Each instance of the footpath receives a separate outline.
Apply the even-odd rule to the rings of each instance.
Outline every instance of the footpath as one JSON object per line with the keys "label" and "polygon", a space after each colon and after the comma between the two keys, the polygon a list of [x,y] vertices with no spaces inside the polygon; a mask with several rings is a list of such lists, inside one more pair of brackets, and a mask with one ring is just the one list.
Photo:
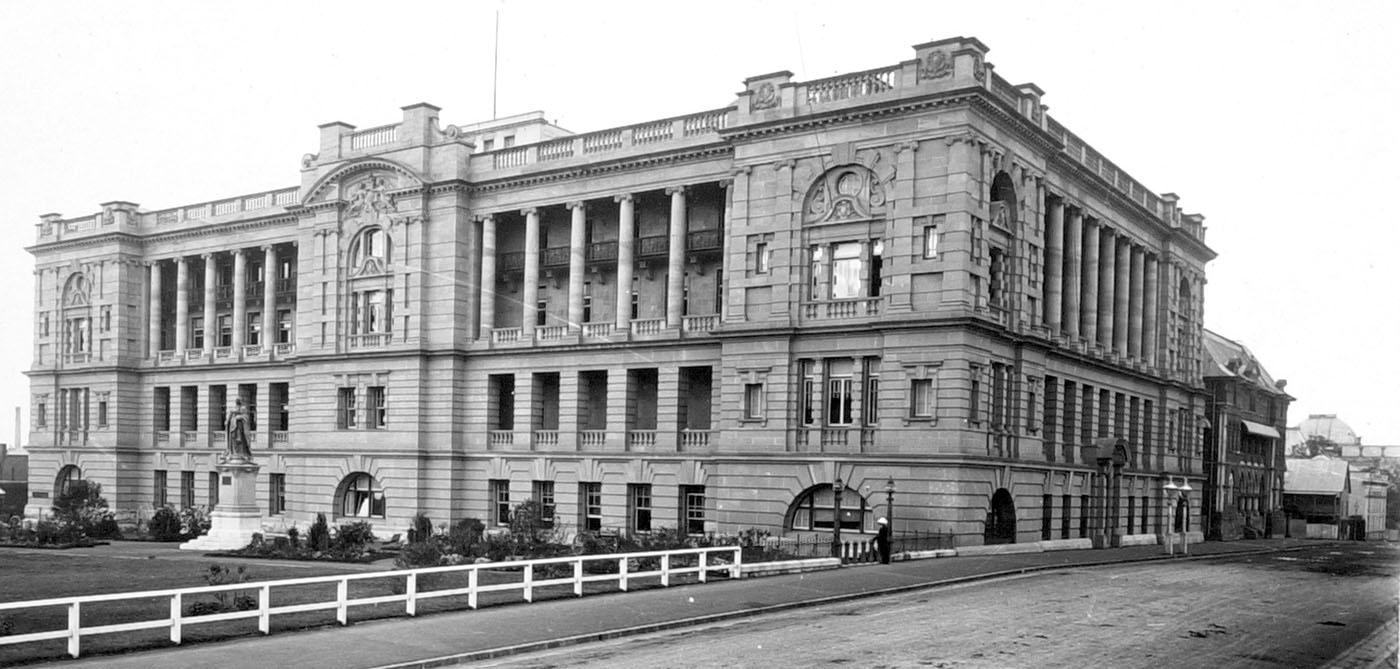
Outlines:
{"label": "footpath", "polygon": [[1189,557],[1166,555],[1160,546],[982,555],[899,561],[886,565],[852,565],[835,569],[572,598],[357,623],[344,627],[330,627],[116,655],[87,657],[54,664],[71,667],[99,667],[119,669],[184,669],[190,667],[283,667],[349,669],[437,667],[789,609],[1049,569],[1171,559],[1180,560],[1295,550],[1319,542],[1291,539],[1193,543]]}

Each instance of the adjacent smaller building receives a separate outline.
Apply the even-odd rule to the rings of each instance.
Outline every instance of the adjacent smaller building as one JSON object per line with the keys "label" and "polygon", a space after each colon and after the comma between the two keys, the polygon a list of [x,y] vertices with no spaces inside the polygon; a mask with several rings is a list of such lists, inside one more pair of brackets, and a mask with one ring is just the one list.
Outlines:
{"label": "adjacent smaller building", "polygon": [[1209,539],[1231,540],[1260,535],[1282,536],[1285,529],[1282,511],[1286,454],[1284,436],[1288,405],[1293,398],[1284,391],[1286,380],[1274,380],[1246,346],[1205,329],[1203,339],[1205,355],[1203,375],[1208,392],[1207,408],[1210,424],[1206,435],[1203,461],[1206,477],[1204,496],[1206,535]]}
{"label": "adjacent smaller building", "polygon": [[[1347,515],[1352,488],[1349,462],[1322,455],[1309,458],[1287,458],[1283,492],[1283,507],[1287,514],[1291,525],[1289,534],[1296,537],[1321,538],[1338,538],[1337,527]],[[1305,524],[1306,528],[1299,528],[1298,524]]]}

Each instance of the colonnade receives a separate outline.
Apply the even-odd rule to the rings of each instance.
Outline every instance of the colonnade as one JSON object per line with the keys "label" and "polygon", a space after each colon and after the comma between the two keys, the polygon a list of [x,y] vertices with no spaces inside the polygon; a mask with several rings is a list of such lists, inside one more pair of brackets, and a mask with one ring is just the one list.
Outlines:
{"label": "colonnade", "polygon": [[[679,327],[682,321],[687,231],[687,187],[677,186],[666,189],[670,204],[667,256],[666,327]],[[622,330],[630,327],[630,305],[635,259],[636,222],[634,194],[624,193],[613,198],[618,208],[618,225],[615,327]],[[579,201],[565,203],[570,212],[567,328],[571,333],[582,329],[584,309],[584,276],[587,250],[585,231],[587,207],[595,205]],[[521,307],[521,338],[528,341],[534,339],[538,313],[538,285],[540,273],[540,210],[533,207],[520,211],[525,220],[524,257]],[[480,217],[482,228],[482,249],[479,311],[480,337],[489,338],[495,326],[498,222],[496,214]]]}
{"label": "colonnade", "polygon": [[[173,350],[180,356],[193,353],[190,346],[191,328],[190,308],[192,291],[190,272],[190,255],[173,258],[175,273],[175,322],[173,347],[162,349],[164,298],[162,292],[163,274],[170,259],[149,260],[148,337],[148,351],[153,357],[163,350]],[[228,253],[232,255],[233,271],[231,290],[230,342],[225,346],[240,351],[245,345],[248,330],[247,273],[249,249],[237,249]],[[203,263],[202,319],[204,336],[198,351],[205,357],[214,354],[218,335],[216,301],[220,296],[216,293],[218,260],[222,253],[206,253],[199,256]],[[263,258],[263,272],[261,326],[263,335],[257,345],[263,350],[270,350],[275,343],[271,334],[277,326],[275,309],[278,277],[278,254],[275,246],[263,244],[260,248]]]}
{"label": "colonnade", "polygon": [[1044,295],[1046,324],[1052,335],[1073,344],[1081,341],[1092,347],[1125,358],[1142,360],[1150,366],[1158,365],[1158,290],[1160,263],[1157,255],[1135,240],[1058,198],[1047,198]]}

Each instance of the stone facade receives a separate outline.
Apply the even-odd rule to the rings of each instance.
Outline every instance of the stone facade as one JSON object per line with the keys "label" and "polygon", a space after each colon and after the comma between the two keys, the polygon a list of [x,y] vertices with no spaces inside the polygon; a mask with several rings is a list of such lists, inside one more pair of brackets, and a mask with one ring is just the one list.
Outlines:
{"label": "stone facade", "polygon": [[225,411],[239,397],[255,410],[252,443],[268,513],[286,523],[365,516],[397,533],[421,510],[438,523],[474,516],[495,524],[508,507],[533,496],[566,528],[823,531],[833,526],[835,481],[841,481],[843,530],[872,533],[876,516],[894,517],[896,530],[952,532],[961,544],[1162,531],[1166,495],[1198,512],[1206,397],[1200,366],[1205,247],[1202,217],[1182,214],[1175,195],[1154,195],[1045,113],[1036,85],[1011,85],[995,73],[977,39],[954,38],[917,45],[912,60],[875,70],[802,83],[783,72],[749,78],[734,103],[724,108],[587,134],[571,134],[530,115],[504,123],[441,127],[432,105],[405,106],[402,122],[361,131],[342,123],[322,125],[319,151],[303,158],[301,186],[155,212],[113,201],[92,217],[42,216],[37,239],[31,511],[67,477],[97,479],[118,508],[206,502]]}

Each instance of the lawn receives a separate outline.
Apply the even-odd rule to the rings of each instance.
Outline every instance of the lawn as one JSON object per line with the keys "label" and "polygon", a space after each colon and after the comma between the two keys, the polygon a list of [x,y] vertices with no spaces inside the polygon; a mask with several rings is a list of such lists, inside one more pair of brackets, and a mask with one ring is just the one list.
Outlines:
{"label": "lawn", "polygon": [[[343,574],[387,571],[389,564],[355,565],[320,562],[284,562],[261,559],[209,557],[180,553],[174,544],[115,542],[112,546],[69,550],[48,550],[0,548],[0,602],[204,586],[209,565],[244,566],[253,582]],[[168,618],[169,597],[85,604],[81,609],[82,625],[89,626]],[[153,630],[82,637],[83,657],[169,646],[168,629]],[[0,611],[0,634],[17,634],[66,628],[67,614],[65,607],[50,607],[7,614]],[[0,666],[58,660],[67,657],[65,641],[59,640],[0,647]],[[182,640],[188,643],[258,634],[255,620],[237,620],[187,625]],[[273,589],[270,603],[273,607],[335,600],[335,584],[317,584]],[[304,628],[336,624],[334,611],[313,611],[278,615],[271,618],[271,634]],[[349,596],[353,598],[403,593],[404,576],[389,576],[350,583]],[[404,615],[405,607],[400,601],[350,607],[349,622]],[[419,592],[466,587],[466,573],[428,574],[419,580]],[[418,615],[468,608],[465,595],[419,601]],[[481,585],[522,581],[522,571],[507,568],[481,572]],[[520,592],[482,592],[479,603],[482,607],[522,601]],[[536,590],[535,601],[573,596],[569,586],[553,586]],[[615,581],[586,584],[587,594],[618,591]],[[639,578],[628,583],[633,590],[658,586],[656,578]],[[213,601],[213,594],[185,599],[185,616],[196,601]],[[673,577],[673,584],[693,582],[694,576]]]}

